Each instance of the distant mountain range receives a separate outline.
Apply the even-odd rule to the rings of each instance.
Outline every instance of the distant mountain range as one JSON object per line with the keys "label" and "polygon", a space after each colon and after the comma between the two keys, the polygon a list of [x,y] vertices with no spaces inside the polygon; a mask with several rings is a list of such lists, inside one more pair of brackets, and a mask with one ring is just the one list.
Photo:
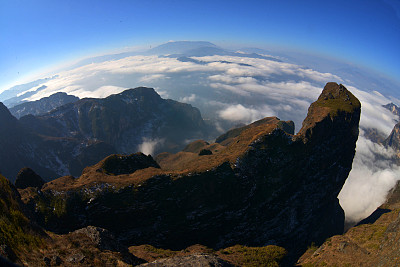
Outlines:
{"label": "distant mountain range", "polygon": [[75,102],[79,100],[79,98],[65,93],[60,92],[52,95],[48,97],[43,98],[39,100],[30,102],[26,102],[15,106],[9,109],[12,115],[19,119],[20,118],[26,115],[41,115],[51,111],[56,108],[66,104]]}
{"label": "distant mountain range", "polygon": [[13,180],[21,167],[29,166],[47,180],[66,175],[79,175],[84,167],[93,164],[108,155],[114,153],[133,153],[142,149],[149,153],[160,151],[177,151],[185,146],[185,140],[195,139],[207,137],[210,129],[203,120],[199,111],[190,105],[163,99],[152,88],[143,88],[129,89],[117,95],[112,95],[104,99],[89,98],[76,101],[75,97],[58,94],[36,102],[26,103],[12,109],[16,113],[41,113],[65,102],[72,101],[49,112],[38,116],[26,115],[17,120],[3,104],[1,108],[0,119],[0,125],[8,125],[0,129],[0,141],[3,149],[0,153],[0,169],[4,175]]}

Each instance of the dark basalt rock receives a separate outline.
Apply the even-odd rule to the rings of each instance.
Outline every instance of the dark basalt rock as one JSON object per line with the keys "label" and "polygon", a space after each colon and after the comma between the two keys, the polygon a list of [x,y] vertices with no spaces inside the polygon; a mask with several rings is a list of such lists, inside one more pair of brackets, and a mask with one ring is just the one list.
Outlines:
{"label": "dark basalt rock", "polygon": [[28,187],[36,187],[40,189],[43,185],[45,182],[40,176],[35,173],[32,169],[26,167],[21,169],[17,175],[15,182],[15,184],[16,188],[20,189],[24,189]]}
{"label": "dark basalt rock", "polygon": [[199,153],[200,156],[205,155],[212,155],[212,151],[211,151],[208,149],[202,149]]}
{"label": "dark basalt rock", "polygon": [[105,172],[105,173],[114,175],[129,174],[133,173],[137,170],[143,169],[151,167],[160,168],[160,166],[154,160],[151,155],[146,155],[140,152],[134,154],[128,155],[111,155],[104,159],[99,170]]}
{"label": "dark basalt rock", "polygon": [[[177,250],[196,244],[201,244],[217,249],[238,244],[250,246],[280,245],[288,251],[288,263],[292,265],[312,242],[319,244],[329,237],[344,232],[344,214],[337,197],[351,169],[358,133],[361,104],[343,85],[328,83],[317,101],[311,105],[298,135],[291,134],[291,122],[282,122],[275,118],[266,118],[247,126],[230,131],[216,140],[223,149],[209,156],[200,156],[191,152],[183,152],[180,157],[183,162],[180,169],[164,171],[144,179],[145,171],[141,172],[141,183],[126,185],[114,190],[109,189],[86,195],[85,178],[90,180],[89,173],[76,180],[83,186],[58,197],[67,203],[64,213],[45,224],[44,214],[37,213],[46,227],[54,231],[74,230],[89,225],[94,225],[108,229],[126,244],[145,244]],[[49,190],[40,197],[55,198]],[[115,178],[108,180],[111,185]],[[89,197],[94,198],[88,202]]]}

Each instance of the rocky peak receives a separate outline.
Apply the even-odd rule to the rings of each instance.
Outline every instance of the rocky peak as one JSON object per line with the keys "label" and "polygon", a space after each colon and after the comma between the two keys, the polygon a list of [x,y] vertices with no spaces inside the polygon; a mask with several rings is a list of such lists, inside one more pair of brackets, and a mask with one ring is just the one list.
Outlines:
{"label": "rocky peak", "polygon": [[397,123],[394,127],[387,139],[382,143],[387,147],[390,147],[397,151],[400,151],[400,123]]}
{"label": "rocky peak", "polygon": [[145,87],[136,87],[138,88],[130,89],[126,90],[121,93],[117,94],[118,95],[124,98],[125,97],[133,99],[133,98],[138,97],[143,97],[155,99],[161,99],[161,98],[158,94],[153,88]]}
{"label": "rocky peak", "polygon": [[399,116],[400,114],[400,110],[398,106],[393,103],[390,103],[382,106],[387,109],[393,113],[395,115]]}
{"label": "rocky peak", "polygon": [[[339,85],[333,82],[327,83],[317,101],[316,101],[310,105],[306,119],[303,122],[302,127],[298,133],[298,137],[300,137],[305,141],[309,139],[313,131],[320,128],[319,123],[325,120],[332,120],[332,122],[350,119],[355,121],[359,121],[361,108],[361,104],[358,99],[341,84]],[[350,123],[352,124],[351,129],[353,136],[358,136],[358,124]]]}

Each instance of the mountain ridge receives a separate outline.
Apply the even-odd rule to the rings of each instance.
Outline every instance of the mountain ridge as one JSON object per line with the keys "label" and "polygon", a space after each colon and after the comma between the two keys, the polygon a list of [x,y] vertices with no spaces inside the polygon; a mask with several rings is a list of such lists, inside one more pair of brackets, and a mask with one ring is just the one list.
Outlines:
{"label": "mountain ridge", "polygon": [[[48,203],[51,207],[36,209],[35,216],[42,226],[51,231],[64,232],[92,225],[108,229],[126,244],[147,244],[174,249],[180,249],[198,243],[217,248],[240,244],[256,246],[260,245],[277,244],[288,250],[288,261],[292,262],[312,242],[321,243],[329,236],[343,232],[344,214],[339,204],[337,196],[350,170],[355,151],[361,103],[342,85],[327,83],[320,98],[309,108],[304,130],[295,136],[282,129],[291,129],[292,124],[273,117],[265,119],[234,135],[229,135],[225,145],[203,143],[212,153],[206,156],[191,152],[180,152],[176,154],[166,154],[157,159],[161,169],[153,167],[137,170],[129,174],[111,175],[99,171],[99,165],[89,166],[79,178],[64,177],[45,184],[40,194],[25,190],[21,192],[29,207],[35,207],[37,203]],[[167,164],[171,158],[181,161],[175,165]],[[52,207],[50,203],[63,203],[61,207]]]}
{"label": "mountain ridge", "polygon": [[189,138],[194,139],[207,137],[210,129],[204,122],[198,109],[186,104],[171,100],[162,99],[152,88],[141,87],[124,91],[120,94],[115,94],[103,99],[87,98],[63,105],[43,115],[25,115],[18,121],[4,105],[0,105],[0,124],[9,126],[0,128],[0,141],[3,145],[4,150],[0,152],[0,168],[9,179],[14,180],[19,170],[28,166],[46,180],[50,180],[60,176],[71,175],[79,176],[84,168],[97,162],[111,154],[121,153],[130,154],[139,150],[140,145],[148,143],[148,153],[161,149],[168,151],[174,151],[184,147],[184,139]]}

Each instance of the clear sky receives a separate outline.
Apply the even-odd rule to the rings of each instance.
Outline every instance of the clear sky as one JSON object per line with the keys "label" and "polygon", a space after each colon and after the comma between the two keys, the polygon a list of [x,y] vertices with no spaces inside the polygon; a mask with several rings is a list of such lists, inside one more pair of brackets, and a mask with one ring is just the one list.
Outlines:
{"label": "clear sky", "polygon": [[400,80],[400,0],[347,0],[341,1],[281,0],[247,1],[189,0],[182,1],[164,0],[34,0],[0,0],[0,92],[6,87],[31,75],[67,61],[90,55],[125,47],[141,45],[155,45],[171,40],[203,40],[223,44],[246,44],[246,46],[270,46],[285,47],[315,52],[351,62],[383,72],[395,79]]}

